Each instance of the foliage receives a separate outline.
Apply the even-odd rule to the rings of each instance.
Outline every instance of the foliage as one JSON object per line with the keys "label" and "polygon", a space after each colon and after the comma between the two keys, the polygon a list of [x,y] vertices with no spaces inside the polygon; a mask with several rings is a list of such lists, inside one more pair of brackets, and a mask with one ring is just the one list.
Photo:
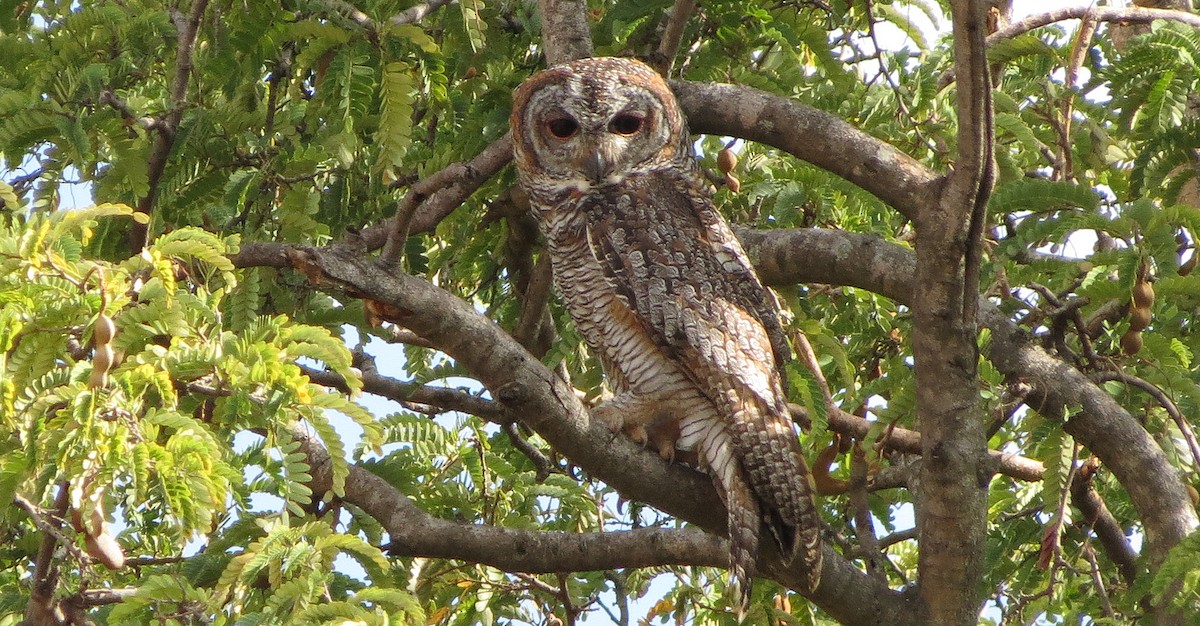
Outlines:
{"label": "foliage", "polygon": [[[680,566],[531,576],[466,562],[391,554],[381,522],[342,498],[351,467],[366,468],[438,518],[513,528],[579,532],[675,525],[674,520],[576,472],[536,436],[432,405],[388,404],[360,393],[366,364],[412,388],[427,384],[479,391],[457,363],[418,343],[398,349],[392,330],[369,325],[361,304],[322,293],[297,273],[230,262],[244,241],[318,246],[390,215],[413,182],[476,154],[506,132],[511,90],[544,63],[534,2],[461,0],[408,24],[390,20],[411,4],[400,0],[357,0],[358,17],[334,0],[210,2],[202,19],[183,101],[172,101],[179,27],[190,3],[126,2],[0,2],[0,499],[80,521],[59,530],[72,542],[57,555],[59,597],[100,589],[129,589],[123,600],[89,608],[99,623],[340,624],[552,623],[563,615],[601,620],[631,599],[644,623],[733,623],[719,569]],[[1055,24],[994,45],[997,180],[983,271],[984,290],[1003,311],[1080,369],[1092,373],[1117,368],[1164,391],[1184,416],[1200,415],[1199,349],[1200,274],[1190,273],[1200,222],[1195,95],[1200,89],[1200,35],[1184,27],[1159,25],[1118,50],[1104,25],[1084,56],[1078,85],[1060,79],[1076,41],[1071,30]],[[946,39],[919,25],[948,13],[946,2],[759,2],[707,1],[687,25],[676,71],[687,80],[734,82],[796,99],[837,115],[940,172],[951,166],[957,140],[953,88],[939,89],[939,77],[952,66]],[[1045,463],[1040,483],[998,477],[991,483],[986,615],[1006,623],[1136,617],[1147,593],[1188,610],[1196,608],[1195,536],[1176,547],[1155,578],[1130,585],[1103,554],[1068,494],[1073,474],[1087,458],[1055,417],[1028,407],[1009,414],[1003,374],[981,361],[982,398],[996,419],[989,444]],[[887,298],[858,289],[813,285],[781,290],[791,329],[808,335],[838,405],[876,421],[860,447],[872,472],[905,467],[913,459],[886,448],[891,427],[916,428],[909,311]],[[460,296],[507,329],[517,327],[535,247],[512,194],[513,174],[506,169],[432,229],[411,235],[404,248],[405,268]],[[913,227],[883,202],[840,178],[761,144],[739,144],[741,192],[718,191],[718,203],[732,221],[768,228],[822,227],[869,233],[908,246]],[[44,531],[23,506],[0,508],[0,623],[14,623],[24,611]],[[649,55],[671,2],[608,0],[588,4],[597,54]],[[880,488],[858,501],[844,493],[822,499],[826,520],[844,538],[860,505],[888,535],[912,528],[911,498],[904,489]],[[1149,430],[1193,484],[1198,467],[1166,406],[1136,387],[1109,382],[1108,391]],[[542,357],[592,398],[602,393],[601,373],[558,303],[550,305],[559,338]],[[756,587],[750,623],[832,623],[798,596],[766,581]],[[810,455],[837,448],[816,376],[792,363],[792,400],[809,408],[814,428],[801,436]],[[1140,352],[1122,352],[1131,289],[1150,279],[1157,293]],[[916,542],[899,534],[876,573],[897,589],[917,580]],[[1092,482],[1123,529],[1143,533],[1126,491],[1102,468]],[[303,440],[318,440],[332,456],[333,490],[313,494]],[[1087,342],[1050,315],[1061,303],[1080,300],[1083,320],[1099,320]],[[104,534],[137,566],[108,570],[92,544]],[[181,113],[160,172],[152,166],[172,110]],[[727,138],[700,137],[699,151],[707,169]],[[153,236],[145,249],[130,248],[129,231],[145,222]],[[848,454],[829,466],[833,479],[849,479],[853,465]],[[910,37],[899,46],[879,42],[885,23]],[[339,387],[315,383],[315,372],[337,375]],[[101,204],[74,207],[72,190]]]}

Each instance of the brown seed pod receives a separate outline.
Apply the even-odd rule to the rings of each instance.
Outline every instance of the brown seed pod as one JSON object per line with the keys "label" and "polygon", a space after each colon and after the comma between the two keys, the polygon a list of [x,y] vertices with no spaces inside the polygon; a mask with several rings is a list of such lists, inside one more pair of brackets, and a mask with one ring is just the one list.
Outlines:
{"label": "brown seed pod", "polygon": [[1140,331],[1147,328],[1151,320],[1152,315],[1150,309],[1139,307],[1133,307],[1130,311],[1130,330],[1135,331]]}
{"label": "brown seed pod", "polygon": [[114,353],[111,345],[107,344],[97,345],[93,357],[93,369],[89,381],[89,388],[95,388],[107,386],[108,381],[108,373],[112,366],[114,361]]}
{"label": "brown seed pod", "polygon": [[85,535],[85,548],[86,552],[110,570],[116,570],[122,568],[125,562],[125,556],[120,545],[105,526],[97,535]]}
{"label": "brown seed pod", "polygon": [[101,313],[98,317],[94,326],[93,333],[94,342],[97,346],[109,344],[113,340],[116,330],[113,320],[105,314]]}
{"label": "brown seed pod", "polygon": [[731,173],[726,175],[726,179],[725,183],[727,188],[731,191],[735,193],[740,192],[740,180]]}
{"label": "brown seed pod", "polygon": [[1143,340],[1140,331],[1129,330],[1122,336],[1120,341],[1123,352],[1127,355],[1131,356],[1139,352],[1143,344]]}
{"label": "brown seed pod", "polygon": [[1135,306],[1141,308],[1148,308],[1154,305],[1155,295],[1152,285],[1148,281],[1141,279],[1136,282],[1132,289],[1132,299]]}
{"label": "brown seed pod", "polygon": [[738,160],[737,155],[729,148],[725,148],[718,153],[717,160],[718,169],[724,174],[728,175],[737,166]]}

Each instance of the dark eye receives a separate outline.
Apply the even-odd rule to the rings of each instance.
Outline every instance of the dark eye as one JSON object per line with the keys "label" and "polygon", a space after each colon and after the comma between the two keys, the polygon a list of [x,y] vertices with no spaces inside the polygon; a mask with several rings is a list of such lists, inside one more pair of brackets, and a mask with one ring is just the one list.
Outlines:
{"label": "dark eye", "polygon": [[575,135],[579,129],[578,123],[573,119],[569,117],[561,117],[552,119],[546,122],[546,127],[550,134],[559,139],[566,139]]}
{"label": "dark eye", "polygon": [[608,127],[611,132],[623,135],[631,135],[639,132],[642,128],[644,121],[644,117],[637,114],[625,113],[618,115],[611,120]]}

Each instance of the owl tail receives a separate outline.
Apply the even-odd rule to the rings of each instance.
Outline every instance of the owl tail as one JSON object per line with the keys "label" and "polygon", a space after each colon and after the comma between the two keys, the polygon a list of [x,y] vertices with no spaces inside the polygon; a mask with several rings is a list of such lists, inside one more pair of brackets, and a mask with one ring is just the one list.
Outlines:
{"label": "owl tail", "polygon": [[750,487],[762,504],[763,520],[778,543],[784,560],[789,563],[798,557],[805,566],[805,583],[809,592],[815,590],[819,584],[823,562],[820,519],[814,500],[815,485],[785,409],[773,411],[757,402],[748,402],[734,415],[744,418],[733,422],[735,446],[741,454]]}
{"label": "owl tail", "polygon": [[731,547],[730,558],[730,591],[740,622],[748,606],[751,596],[753,578],[757,572],[756,560],[758,555],[760,527],[762,518],[758,501],[744,477],[741,466],[733,453],[732,445],[727,444],[710,446],[705,451],[705,461],[716,488],[728,512],[728,530]]}

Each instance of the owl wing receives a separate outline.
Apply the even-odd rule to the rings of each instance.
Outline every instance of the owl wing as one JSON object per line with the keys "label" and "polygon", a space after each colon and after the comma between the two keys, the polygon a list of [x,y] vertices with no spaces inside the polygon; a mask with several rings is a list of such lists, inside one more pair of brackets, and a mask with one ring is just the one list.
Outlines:
{"label": "owl wing", "polygon": [[616,292],[635,312],[656,345],[673,358],[728,420],[729,430],[753,491],[764,501],[767,520],[787,557],[804,552],[815,586],[820,568],[819,526],[812,494],[811,479],[790,421],[777,365],[786,346],[771,296],[754,275],[745,256],[729,228],[716,213],[707,194],[696,182],[675,173],[630,176],[622,187],[588,213],[588,243]]}
{"label": "owl wing", "polygon": [[756,277],[745,254],[731,230],[715,210],[706,190],[694,180],[668,173],[628,177],[626,185],[607,199],[605,205],[589,212],[587,236],[591,250],[604,269],[616,293],[635,311],[658,346],[681,362],[696,383],[719,382],[734,370],[743,370],[741,379],[728,381],[747,387],[773,409],[784,408],[782,367],[791,354],[779,320],[776,300]]}

